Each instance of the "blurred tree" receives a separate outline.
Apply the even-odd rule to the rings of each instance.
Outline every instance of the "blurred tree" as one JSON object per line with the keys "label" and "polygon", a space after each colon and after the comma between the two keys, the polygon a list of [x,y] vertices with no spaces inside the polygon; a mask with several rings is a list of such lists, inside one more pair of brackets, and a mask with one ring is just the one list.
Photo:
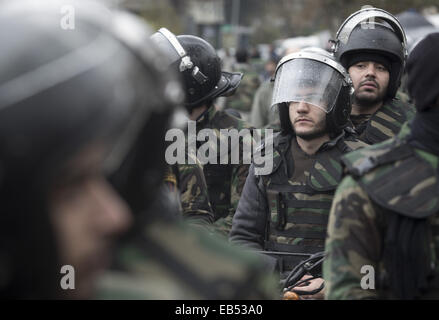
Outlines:
{"label": "blurred tree", "polygon": [[127,9],[136,13],[145,19],[146,19],[150,26],[155,30],[161,27],[165,27],[177,34],[182,33],[184,29],[184,12],[182,15],[183,7],[180,5],[185,1],[163,0],[158,1],[154,0],[124,0],[121,4]]}

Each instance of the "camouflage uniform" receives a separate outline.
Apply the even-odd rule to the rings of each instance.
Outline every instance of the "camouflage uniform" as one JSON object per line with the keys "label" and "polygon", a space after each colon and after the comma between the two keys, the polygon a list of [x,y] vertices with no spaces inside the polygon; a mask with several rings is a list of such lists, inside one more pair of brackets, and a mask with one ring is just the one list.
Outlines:
{"label": "camouflage uniform", "polygon": [[245,121],[249,121],[253,100],[255,94],[257,90],[261,83],[258,75],[256,71],[248,64],[244,64],[238,63],[234,65],[233,72],[240,72],[244,74],[244,75],[239,86],[234,94],[226,99],[224,109],[232,108],[240,112],[241,116]]}
{"label": "camouflage uniform", "polygon": [[212,208],[209,201],[207,186],[201,164],[200,164],[198,160],[196,164],[182,164],[168,165],[165,174],[164,181],[175,198],[180,203],[182,216],[188,223],[203,226],[208,226],[212,224],[214,220]]}
{"label": "camouflage uniform", "polygon": [[328,215],[335,190],[342,176],[342,169],[339,158],[343,154],[352,150],[367,145],[344,132],[337,137],[323,144],[315,155],[309,155],[301,150],[295,137],[291,135],[277,134],[273,141],[273,170],[269,175],[261,176],[255,175],[253,164],[250,170],[237,211],[234,217],[230,239],[232,243],[258,250],[293,253],[298,255],[278,259],[278,264],[281,273],[290,270],[308,254],[323,251]]}
{"label": "camouflage uniform", "polygon": [[[402,262],[390,271],[384,260],[389,256],[396,264],[401,257],[386,254],[399,243],[389,242],[389,236],[396,230],[402,230],[401,225],[394,229],[390,226],[394,218],[405,219],[411,223],[420,223],[425,217],[429,223],[424,234],[429,234],[429,243],[423,247],[430,252],[432,260],[430,273],[439,275],[439,202],[437,170],[439,161],[437,156],[414,148],[408,144],[405,138],[409,135],[410,129],[407,123],[395,138],[373,146],[350,153],[343,158],[349,174],[342,182],[337,190],[331,210],[328,228],[328,236],[326,242],[327,258],[324,263],[323,271],[326,284],[326,299],[392,298],[396,296],[389,290],[389,278],[399,270],[404,270],[407,264]],[[367,265],[375,269],[375,289],[362,289],[361,282],[366,273],[360,269]],[[430,289],[416,297],[426,298],[439,298],[439,289]],[[408,277],[414,279],[418,272],[413,272]],[[407,245],[403,250],[409,249]],[[436,288],[438,283],[436,276]]]}
{"label": "camouflage uniform", "polygon": [[[216,230],[227,237],[230,230],[232,219],[238,203],[248,172],[249,164],[243,164],[243,158],[240,154],[239,160],[239,164],[231,164],[231,158],[232,150],[238,148],[241,154],[245,143],[251,148],[251,135],[245,139],[240,139],[238,146],[230,146],[230,140],[227,154],[222,155],[218,152],[217,164],[204,164],[203,169],[207,184],[210,201],[214,214]],[[197,132],[203,129],[214,129],[220,140],[220,129],[237,129],[239,131],[243,129],[249,129],[251,134],[250,126],[245,122],[222,111],[217,111],[213,105],[197,120]],[[227,159],[227,164],[221,164],[221,159]],[[203,142],[198,142],[197,149],[198,149]],[[216,150],[220,150],[218,144]]]}
{"label": "camouflage uniform", "polygon": [[273,90],[273,82],[269,80],[263,82],[256,92],[253,102],[250,119],[251,124],[258,128],[266,127],[267,128],[271,128],[277,131],[281,130],[280,129],[280,122],[277,108],[271,107],[271,103]]}
{"label": "camouflage uniform", "polygon": [[413,118],[415,111],[414,107],[406,102],[398,99],[394,99],[391,101],[386,103],[381,107],[372,115],[351,115],[351,120],[356,132],[358,139],[370,144],[378,143],[393,137],[399,132],[403,124],[407,121],[409,121]]}
{"label": "camouflage uniform", "polygon": [[275,299],[279,297],[278,278],[267,275],[263,262],[258,257],[230,246],[226,241],[214,237],[201,229],[192,228],[183,222],[179,222],[163,218],[162,212],[155,212],[156,218],[147,213],[148,218],[137,231],[122,244],[116,251],[114,267],[103,275],[99,281],[96,297],[100,299],[161,299],[170,300],[215,299]]}

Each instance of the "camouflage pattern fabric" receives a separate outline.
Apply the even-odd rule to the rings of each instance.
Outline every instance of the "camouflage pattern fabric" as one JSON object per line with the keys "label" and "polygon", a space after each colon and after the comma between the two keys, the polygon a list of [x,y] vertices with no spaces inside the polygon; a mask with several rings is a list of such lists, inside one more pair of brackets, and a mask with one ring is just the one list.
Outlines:
{"label": "camouflage pattern fabric", "polygon": [[197,159],[195,164],[177,164],[167,167],[164,180],[170,191],[181,205],[181,210],[183,218],[189,223],[206,227],[212,224],[214,220],[212,208],[209,201],[207,186],[204,175],[202,166]]}
{"label": "camouflage pattern fabric", "polygon": [[200,229],[195,229],[182,223],[176,223],[157,219],[151,221],[140,230],[140,234],[128,241],[118,249],[116,256],[116,267],[111,271],[106,272],[100,279],[96,297],[100,299],[150,299],[171,300],[216,299],[220,300],[241,299],[277,299],[279,296],[278,279],[266,273],[265,266],[259,257],[252,254],[230,246],[226,241],[216,238]]}
{"label": "camouflage pattern fabric", "polygon": [[[223,235],[227,236],[230,230],[232,218],[237,206],[248,172],[249,164],[243,164],[243,150],[251,150],[252,144],[252,136],[253,132],[247,123],[222,111],[217,111],[213,105],[197,120],[197,132],[203,129],[214,129],[217,137],[219,137],[217,144],[213,149],[220,150],[220,141],[228,138],[220,134],[220,129],[235,129],[239,131],[246,128],[250,134],[244,137],[239,139],[239,143],[232,145],[229,138],[228,145],[229,147],[225,153],[218,152],[217,164],[204,164],[203,169],[207,184],[210,202],[214,213],[216,230]],[[233,150],[239,151],[239,164],[233,164],[231,158]],[[197,144],[197,149],[203,143]],[[225,162],[228,164],[220,164]]]}
{"label": "camouflage pattern fabric", "polygon": [[[271,215],[269,237],[266,242],[266,250],[283,251],[310,254],[323,251],[329,212],[336,187],[341,180],[342,170],[340,162],[341,151],[335,147],[324,148],[314,156],[307,155],[302,151],[297,143],[296,139],[292,139],[291,150],[295,167],[293,175],[288,179],[281,179],[271,175],[262,177],[267,195]],[[362,142],[352,139],[351,144],[352,150],[366,145]],[[278,173],[283,175],[284,171],[278,169]]]}
{"label": "camouflage pattern fabric", "polygon": [[[343,160],[346,164],[349,173],[338,187],[331,210],[325,247],[328,254],[323,266],[323,273],[326,284],[326,299],[395,298],[386,285],[386,280],[392,271],[385,268],[383,252],[384,239],[388,231],[390,217],[396,214],[419,219],[424,218],[428,219],[431,231],[429,248],[433,263],[433,275],[439,276],[439,186],[437,172],[439,158],[427,152],[415,149],[404,143],[404,138],[411,132],[407,123],[395,138],[376,145],[353,152],[345,156]],[[361,287],[366,272],[362,271],[363,266],[373,266],[375,283],[374,289]],[[439,298],[439,292],[436,287],[424,293],[420,298]]]}
{"label": "camouflage pattern fabric", "polygon": [[408,94],[408,93],[401,91],[403,90],[398,90],[396,94],[395,99],[407,104],[411,104],[412,102]]}
{"label": "camouflage pattern fabric", "polygon": [[239,86],[234,94],[226,99],[224,109],[232,108],[240,112],[244,120],[247,121],[249,120],[252,107],[253,99],[256,92],[261,83],[259,77],[258,73],[253,69],[251,65],[247,64],[242,64],[238,63],[233,66],[233,72],[240,72],[244,74],[244,75]]}
{"label": "camouflage pattern fabric", "polygon": [[[273,172],[266,176],[255,176],[247,180],[245,189],[234,220],[230,238],[232,242],[246,247],[269,251],[286,252],[300,254],[310,254],[323,251],[328,216],[335,189],[341,179],[342,169],[340,162],[340,156],[347,151],[366,146],[366,144],[351,137],[346,137],[344,132],[336,138],[325,143],[314,156],[306,154],[300,149],[295,137],[278,135],[274,140],[273,158],[274,162]],[[280,263],[281,272],[291,270],[294,265],[301,261],[294,258],[282,258]]]}
{"label": "camouflage pattern fabric", "polygon": [[369,144],[375,144],[394,137],[400,131],[403,124],[413,118],[415,111],[414,106],[398,99],[393,99],[393,100],[385,104],[370,117],[364,117],[363,122],[357,123],[354,127],[357,134],[357,138]]}

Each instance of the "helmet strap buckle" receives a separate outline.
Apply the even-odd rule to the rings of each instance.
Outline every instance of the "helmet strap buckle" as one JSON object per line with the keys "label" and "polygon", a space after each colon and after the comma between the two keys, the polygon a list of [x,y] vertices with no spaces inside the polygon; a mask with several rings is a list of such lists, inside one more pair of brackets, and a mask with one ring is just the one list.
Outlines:
{"label": "helmet strap buckle", "polygon": [[192,75],[199,84],[205,84],[203,83],[207,82],[208,78],[209,77],[205,76],[197,66],[196,66],[193,68]]}

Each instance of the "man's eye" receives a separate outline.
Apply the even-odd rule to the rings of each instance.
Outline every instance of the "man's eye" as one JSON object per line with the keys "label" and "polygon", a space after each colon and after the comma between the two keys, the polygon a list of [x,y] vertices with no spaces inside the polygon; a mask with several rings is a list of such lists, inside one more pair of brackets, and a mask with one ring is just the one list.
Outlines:
{"label": "man's eye", "polygon": [[365,67],[365,65],[363,64],[357,64],[356,67],[361,69]]}

